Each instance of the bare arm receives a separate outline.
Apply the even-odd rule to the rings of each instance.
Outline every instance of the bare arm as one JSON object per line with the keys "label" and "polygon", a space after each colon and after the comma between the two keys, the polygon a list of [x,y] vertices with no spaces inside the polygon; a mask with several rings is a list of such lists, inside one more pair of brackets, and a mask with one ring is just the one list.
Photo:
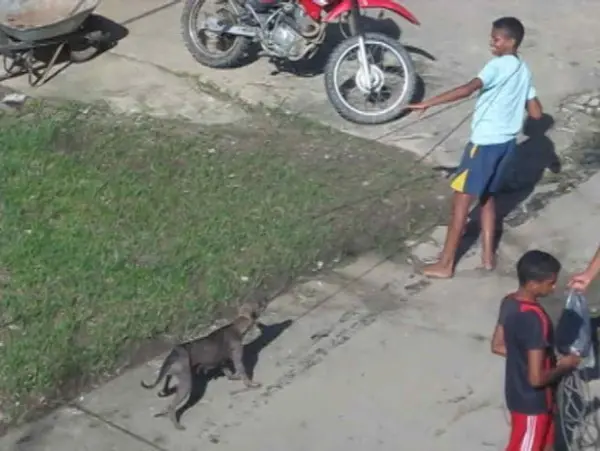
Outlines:
{"label": "bare arm", "polygon": [[494,354],[505,357],[507,353],[505,342],[505,328],[504,326],[507,319],[510,314],[515,312],[516,308],[515,301],[509,295],[502,300],[499,310],[498,318],[491,341],[491,350]]}
{"label": "bare arm", "polygon": [[479,78],[475,78],[465,84],[448,91],[417,104],[409,105],[409,108],[423,110],[435,106],[447,103],[449,103],[466,98],[470,96],[475,92],[482,88],[483,84]]}
{"label": "bare arm", "polygon": [[569,372],[576,368],[580,360],[579,356],[573,355],[566,356],[560,359],[556,367],[552,369],[543,369],[543,363],[545,356],[545,349],[530,349],[527,354],[528,364],[528,378],[529,382],[533,387],[540,388],[552,384]]}
{"label": "bare arm", "polygon": [[526,104],[526,108],[529,116],[533,119],[538,120],[542,118],[543,113],[543,109],[541,103],[537,97],[528,100]]}
{"label": "bare arm", "polygon": [[595,254],[593,258],[590,262],[586,270],[594,279],[600,272],[600,247],[599,247]]}
{"label": "bare arm", "polygon": [[580,291],[585,291],[591,282],[597,277],[600,272],[600,247],[599,247],[591,261],[589,263],[585,271],[581,273],[574,275],[569,282],[569,286],[574,289]]}
{"label": "bare arm", "polygon": [[492,353],[501,356],[506,357],[506,349],[504,339],[504,327],[498,323],[495,328],[491,344],[491,349]]}
{"label": "bare arm", "polygon": [[516,318],[515,329],[518,335],[518,339],[522,348],[527,350],[527,369],[528,381],[532,387],[541,388],[553,383],[562,376],[577,366],[580,360],[579,356],[573,355],[563,356],[557,363],[556,367],[548,369],[544,364],[547,357],[547,345],[543,323],[544,319],[535,312],[520,312]]}

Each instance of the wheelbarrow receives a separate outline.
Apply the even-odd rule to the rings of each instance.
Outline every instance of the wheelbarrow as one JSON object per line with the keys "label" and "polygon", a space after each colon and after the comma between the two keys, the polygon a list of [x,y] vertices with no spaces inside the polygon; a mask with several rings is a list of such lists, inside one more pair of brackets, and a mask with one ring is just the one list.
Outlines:
{"label": "wheelbarrow", "polygon": [[[67,51],[71,62],[78,63],[87,61],[97,54],[105,43],[111,39],[110,33],[101,30],[102,21],[100,16],[92,14],[99,4],[101,0],[0,0],[0,53],[3,59],[3,66],[8,77],[27,72],[29,85],[35,86],[45,82],[63,49]],[[36,52],[44,48],[53,50],[48,63],[40,67],[36,58]]]}

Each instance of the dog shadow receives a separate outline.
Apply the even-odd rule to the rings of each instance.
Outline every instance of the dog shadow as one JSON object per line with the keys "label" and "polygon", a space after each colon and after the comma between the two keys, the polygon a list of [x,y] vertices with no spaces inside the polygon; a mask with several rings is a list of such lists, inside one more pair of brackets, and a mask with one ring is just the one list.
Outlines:
{"label": "dog shadow", "polygon": [[288,328],[292,325],[293,321],[291,319],[271,325],[256,324],[259,329],[260,329],[261,333],[256,339],[246,345],[244,348],[243,362],[249,377],[253,380],[254,373],[258,360],[260,352],[276,339]]}
{"label": "dog shadow", "polygon": [[[256,339],[244,346],[243,362],[245,366],[248,376],[253,380],[254,371],[258,361],[259,355],[262,351],[266,347],[275,340],[288,328],[292,325],[293,320],[286,320],[279,323],[268,325],[256,323],[261,333]],[[177,411],[176,415],[178,419],[188,410],[198,403],[204,397],[209,381],[225,376],[221,369],[215,369],[205,373],[197,374],[193,373],[192,386],[190,395],[186,403]],[[171,395],[176,389],[174,386],[165,396]],[[233,366],[231,362],[227,362],[227,367],[233,371]],[[242,384],[241,380],[234,382]]]}
{"label": "dog shadow", "polygon": [[[543,114],[542,118],[538,120],[527,119],[523,132],[527,139],[516,146],[511,155],[507,156],[506,165],[500,190],[495,196],[496,206],[496,226],[495,249],[497,249],[502,237],[504,224],[518,225],[526,220],[529,213],[521,211],[520,206],[534,191],[536,187],[543,177],[545,170],[549,169],[553,174],[561,173],[562,165],[556,153],[553,141],[547,136],[547,132],[554,126],[554,118],[548,114]],[[456,263],[470,250],[477,241],[481,232],[480,218],[480,207],[478,203],[470,212],[467,225],[456,256]]]}

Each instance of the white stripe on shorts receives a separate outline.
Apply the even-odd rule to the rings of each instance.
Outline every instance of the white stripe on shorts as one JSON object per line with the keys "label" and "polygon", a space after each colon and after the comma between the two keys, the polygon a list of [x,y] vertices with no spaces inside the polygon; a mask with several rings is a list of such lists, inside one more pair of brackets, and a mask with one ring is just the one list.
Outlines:
{"label": "white stripe on shorts", "polygon": [[535,440],[537,417],[535,416],[527,416],[526,429],[521,445],[520,451],[533,451],[533,445]]}

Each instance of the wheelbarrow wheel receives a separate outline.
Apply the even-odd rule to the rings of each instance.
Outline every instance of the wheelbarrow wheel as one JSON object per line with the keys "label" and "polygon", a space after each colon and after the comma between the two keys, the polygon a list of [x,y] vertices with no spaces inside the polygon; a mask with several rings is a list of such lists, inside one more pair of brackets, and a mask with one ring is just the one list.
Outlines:
{"label": "wheelbarrow wheel", "polygon": [[82,63],[87,61],[94,57],[98,53],[99,49],[94,45],[89,44],[86,42],[81,42],[83,43],[71,44],[69,46],[69,58],[71,62],[76,63]]}
{"label": "wheelbarrow wheel", "polygon": [[22,59],[19,55],[13,55],[11,56],[3,55],[3,68],[6,74],[11,76],[23,73],[25,69]]}
{"label": "wheelbarrow wheel", "polygon": [[91,14],[82,25],[80,29],[81,37],[69,42],[69,58],[72,63],[83,63],[93,58],[102,50],[104,50],[103,41],[104,34],[103,29],[106,25],[103,18],[95,14]]}
{"label": "wheelbarrow wheel", "polygon": [[[11,76],[22,73],[24,72],[23,55],[17,52],[9,52],[3,54],[2,57],[3,68],[6,75]],[[0,46],[10,46],[10,38],[4,32],[0,30]]]}

